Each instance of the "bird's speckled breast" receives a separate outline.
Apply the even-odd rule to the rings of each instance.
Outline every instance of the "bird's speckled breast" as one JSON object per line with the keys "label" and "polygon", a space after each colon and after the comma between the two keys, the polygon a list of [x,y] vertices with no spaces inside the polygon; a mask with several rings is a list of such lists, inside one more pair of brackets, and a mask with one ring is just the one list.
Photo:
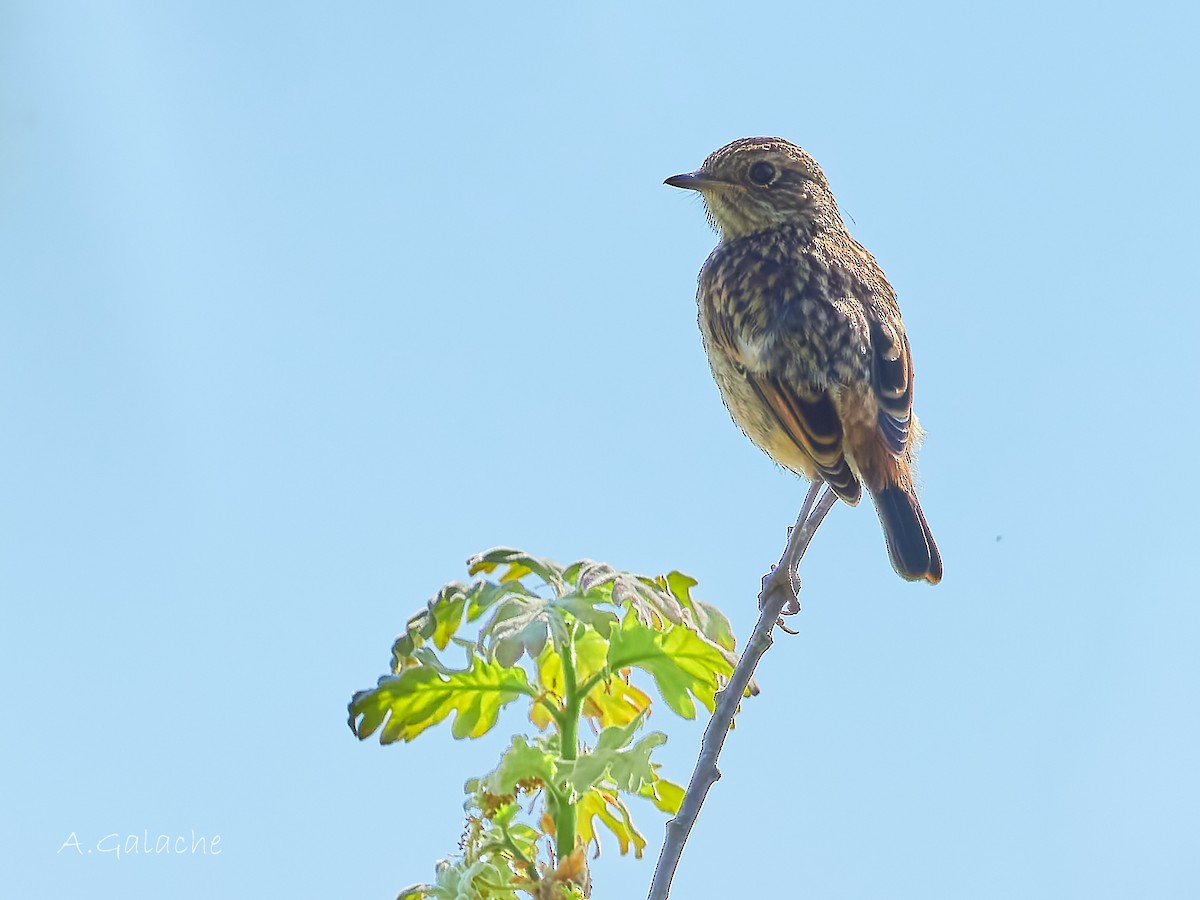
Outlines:
{"label": "bird's speckled breast", "polygon": [[870,333],[864,302],[869,299],[870,289],[858,282],[853,272],[831,262],[812,239],[778,229],[719,244],[701,270],[698,298],[700,324],[706,343],[715,341],[749,371],[771,370],[784,376],[797,387],[819,391],[838,385],[866,384],[870,378]]}

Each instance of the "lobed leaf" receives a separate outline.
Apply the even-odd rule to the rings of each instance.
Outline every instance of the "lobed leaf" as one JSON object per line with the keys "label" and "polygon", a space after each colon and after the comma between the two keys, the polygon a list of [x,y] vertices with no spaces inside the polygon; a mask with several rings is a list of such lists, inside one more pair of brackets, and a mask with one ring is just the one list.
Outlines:
{"label": "lobed leaf", "polygon": [[642,786],[637,792],[641,796],[651,800],[658,809],[671,815],[678,813],[684,797],[685,790],[682,786],[662,778],[655,773],[654,780]]}
{"label": "lobed leaf", "polygon": [[525,737],[518,735],[513,737],[512,743],[502,756],[499,764],[495,769],[480,780],[480,785],[489,792],[500,795],[514,794],[518,782],[536,780],[545,783],[554,783],[556,778],[556,763],[557,755],[536,744],[532,745],[528,743]]}
{"label": "lobed leaf", "polygon": [[456,738],[477,737],[485,733],[495,724],[501,708],[522,695],[537,696],[524,671],[472,657],[466,670],[440,670],[426,666],[411,667],[396,675],[383,676],[375,689],[356,693],[349,706],[349,726],[360,739],[366,739],[383,725],[380,740],[384,745],[399,740],[410,741],[423,731],[454,714],[452,733]]}
{"label": "lobed leaf", "polygon": [[519,596],[530,597],[535,595],[518,582],[503,582],[499,584],[482,580],[474,583],[467,592],[466,622],[474,621],[495,604],[509,596]]}
{"label": "lobed leaf", "polygon": [[690,611],[694,625],[704,636],[728,651],[734,651],[737,646],[730,621],[717,607],[704,601],[691,597],[690,589],[698,584],[697,580],[677,571],[673,571],[664,576],[658,576],[656,583],[671,594],[682,607]]}
{"label": "lobed leaf", "polygon": [[480,629],[479,646],[487,648],[489,655],[504,665],[513,666],[525,652],[535,661],[541,653],[552,635],[556,649],[564,644],[568,636],[568,629],[562,612],[555,607],[553,600],[534,595],[512,596],[501,602],[490,621]]}
{"label": "lobed leaf", "polygon": [[650,753],[666,741],[666,736],[659,732],[653,732],[645,736],[630,748],[628,744],[643,722],[641,716],[625,726],[615,726],[604,729],[600,734],[595,747],[579,756],[573,763],[561,763],[560,768],[568,784],[581,794],[593,787],[615,787],[630,793],[636,793],[644,783],[651,783],[656,777],[649,760]]}
{"label": "lobed leaf", "polygon": [[[548,598],[530,594],[512,595],[499,602],[491,619],[480,629],[478,643],[490,656],[507,665],[514,665],[526,652],[535,662],[549,643],[557,653],[569,639],[571,619],[590,627],[584,630],[584,634],[595,634],[591,647],[600,642],[607,648],[605,638],[620,621],[614,612],[595,607],[599,596],[586,597],[577,593],[570,593],[562,597]],[[593,672],[604,666],[600,664]]]}
{"label": "lobed leaf", "polygon": [[638,793],[644,785],[653,783],[656,777],[649,758],[652,751],[666,742],[667,736],[660,732],[652,732],[644,736],[631,747],[614,753],[606,776],[620,789],[628,793]]}
{"label": "lobed leaf", "polygon": [[683,608],[659,580],[651,579],[615,569],[612,565],[583,560],[573,564],[565,570],[564,577],[575,584],[579,592],[585,594],[599,594],[606,601],[614,604],[631,606],[647,625],[659,625],[664,622],[679,624],[683,622]]}
{"label": "lobed leaf", "polygon": [[657,631],[645,625],[631,612],[611,637],[608,658],[609,669],[616,670],[628,667],[640,668],[652,675],[665,702],[678,714],[691,720],[696,714],[693,696],[711,712],[714,707],[714,697],[720,687],[719,678],[727,677],[734,667],[719,647],[687,627],[677,626],[664,631]]}
{"label": "lobed leaf", "polygon": [[606,592],[611,596],[611,582],[622,573],[607,563],[602,563],[585,559],[574,563],[564,571],[564,578],[575,586],[582,593],[586,593],[595,589],[608,585],[610,589]]}
{"label": "lobed leaf", "polygon": [[602,638],[606,638],[619,621],[618,615],[610,610],[601,608],[598,604],[607,602],[607,598],[600,592],[593,591],[588,593],[570,593],[555,601],[555,606],[578,621],[595,630]]}
{"label": "lobed leaf", "polygon": [[650,708],[650,697],[644,692],[619,675],[613,675],[593,688],[584,699],[583,713],[594,721],[599,728],[625,725]]}
{"label": "lobed leaf", "polygon": [[659,589],[653,580],[645,577],[623,573],[613,584],[613,601],[630,607],[643,623],[652,627],[661,627],[666,623],[677,625],[684,623],[684,612],[677,600],[666,591]]}
{"label": "lobed leaf", "polygon": [[479,580],[469,587],[459,582],[451,582],[443,586],[436,595],[427,602],[426,607],[408,620],[405,630],[394,642],[392,650],[392,670],[395,675],[412,665],[425,664],[420,659],[420,651],[428,641],[442,651],[453,640],[463,623],[472,621],[493,605],[509,596],[538,598],[527,591],[519,582],[499,585]]}
{"label": "lobed leaf", "polygon": [[615,792],[593,788],[580,796],[576,804],[577,818],[577,833],[585,844],[595,843],[599,852],[600,842],[594,819],[599,819],[618,841],[620,853],[625,856],[632,845],[636,858],[640,859],[647,844],[645,837],[634,826],[628,810]]}

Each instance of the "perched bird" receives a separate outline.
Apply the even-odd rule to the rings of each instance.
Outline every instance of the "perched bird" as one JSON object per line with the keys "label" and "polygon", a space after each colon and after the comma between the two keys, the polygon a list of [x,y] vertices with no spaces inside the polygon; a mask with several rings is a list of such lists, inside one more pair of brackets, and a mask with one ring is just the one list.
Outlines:
{"label": "perched bird", "polygon": [[913,369],[910,349],[893,289],[873,256],[850,236],[821,168],[804,150],[779,138],[745,138],[715,151],[696,172],[666,178],[665,184],[700,192],[720,241],[700,271],[698,294],[699,324],[713,373],[732,418],[750,439],[778,463],[813,480],[821,479],[847,504],[857,505],[864,482],[874,500],[893,567],[904,579],[939,582],[943,563],[914,491],[914,449],[922,435],[913,412]]}

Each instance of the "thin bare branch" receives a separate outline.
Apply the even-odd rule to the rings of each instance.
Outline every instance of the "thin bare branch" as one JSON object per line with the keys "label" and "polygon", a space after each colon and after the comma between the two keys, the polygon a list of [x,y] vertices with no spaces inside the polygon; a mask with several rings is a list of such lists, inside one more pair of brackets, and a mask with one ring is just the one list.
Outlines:
{"label": "thin bare branch", "polygon": [[773,642],[772,631],[786,605],[796,603],[798,586],[793,584],[793,576],[822,520],[838,498],[827,488],[814,508],[812,504],[821,486],[819,481],[813,484],[779,562],[763,580],[763,588],[759,597],[760,616],[729,682],[717,696],[715,710],[702,740],[701,751],[678,814],[666,825],[666,838],[659,858],[648,900],[666,900],[682,852],[709,789],[721,777],[717,760],[741,700],[760,659]]}

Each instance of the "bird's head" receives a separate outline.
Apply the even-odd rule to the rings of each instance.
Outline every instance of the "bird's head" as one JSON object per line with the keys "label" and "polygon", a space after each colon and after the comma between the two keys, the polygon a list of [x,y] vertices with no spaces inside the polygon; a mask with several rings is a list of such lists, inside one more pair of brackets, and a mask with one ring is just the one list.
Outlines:
{"label": "bird's head", "polygon": [[724,240],[789,225],[805,231],[842,221],[826,179],[816,161],[802,149],[781,138],[741,138],[713,152],[696,172],[668,177],[665,184],[701,192],[710,220]]}

